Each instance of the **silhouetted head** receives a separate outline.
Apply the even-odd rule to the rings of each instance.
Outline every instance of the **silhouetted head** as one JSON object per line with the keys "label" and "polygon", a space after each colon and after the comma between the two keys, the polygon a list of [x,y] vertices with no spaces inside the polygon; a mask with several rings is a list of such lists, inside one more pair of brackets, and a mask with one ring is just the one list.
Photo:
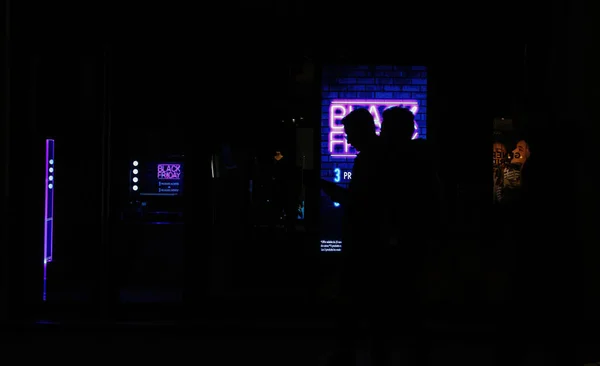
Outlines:
{"label": "silhouetted head", "polygon": [[415,118],[413,113],[408,109],[400,107],[393,107],[385,110],[383,113],[383,121],[380,136],[387,142],[405,142],[411,140],[415,132],[414,121]]}
{"label": "silhouetted head", "polygon": [[376,136],[374,119],[367,109],[361,108],[353,111],[342,119],[348,143],[355,147],[359,151],[365,148]]}

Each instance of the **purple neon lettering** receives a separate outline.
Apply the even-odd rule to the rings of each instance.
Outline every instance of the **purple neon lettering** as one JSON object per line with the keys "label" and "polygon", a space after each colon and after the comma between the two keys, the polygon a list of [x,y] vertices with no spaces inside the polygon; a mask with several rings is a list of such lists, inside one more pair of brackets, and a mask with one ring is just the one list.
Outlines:
{"label": "purple neon lettering", "polygon": [[157,164],[157,178],[164,180],[176,180],[180,179],[181,169],[181,164]]}
{"label": "purple neon lettering", "polygon": [[[332,157],[351,157],[356,156],[356,151],[346,140],[343,126],[340,121],[352,111],[357,108],[366,108],[373,116],[376,127],[376,133],[379,134],[382,120],[381,115],[382,111],[389,108],[398,106],[410,109],[415,116],[418,112],[419,108],[418,100],[367,100],[333,100],[330,105],[329,112],[329,126],[330,130],[329,135],[328,148],[329,152]],[[418,138],[418,125],[415,120],[415,132],[412,139]]]}

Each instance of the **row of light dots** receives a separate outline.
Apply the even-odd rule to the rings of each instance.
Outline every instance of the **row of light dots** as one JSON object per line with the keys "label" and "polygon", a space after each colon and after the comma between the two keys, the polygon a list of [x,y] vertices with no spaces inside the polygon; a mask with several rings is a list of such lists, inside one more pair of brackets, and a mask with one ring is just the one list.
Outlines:
{"label": "row of light dots", "polygon": [[54,171],[53,164],[54,163],[53,159],[50,159],[48,163],[49,163],[50,167],[49,168],[49,172],[48,181],[49,181],[48,185],[48,189],[53,189],[53,175],[52,175]]}
{"label": "row of light dots", "polygon": [[137,168],[134,167],[136,167],[140,164],[139,163],[136,159],[132,164],[133,164],[134,168],[132,171],[133,175],[132,181],[134,184],[132,187],[133,191],[137,191],[139,188],[137,184],[134,183],[138,183],[139,179],[137,176],[137,175],[139,172]]}

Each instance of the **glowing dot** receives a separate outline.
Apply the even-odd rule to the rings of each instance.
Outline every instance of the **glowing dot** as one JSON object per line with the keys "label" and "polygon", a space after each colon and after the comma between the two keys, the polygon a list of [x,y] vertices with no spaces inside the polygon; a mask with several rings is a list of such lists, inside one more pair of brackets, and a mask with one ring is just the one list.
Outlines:
{"label": "glowing dot", "polygon": [[138,178],[136,177],[135,177],[132,179],[134,183],[137,183],[138,182]]}
{"label": "glowing dot", "polygon": [[48,183],[48,188],[51,189],[53,188],[53,184],[51,182],[49,185]]}
{"label": "glowing dot", "polygon": [[48,177],[49,181],[53,181],[53,176],[50,176]]}
{"label": "glowing dot", "polygon": [[133,161],[133,166],[138,166],[139,162],[138,164],[138,161]]}
{"label": "glowing dot", "polygon": [[138,174],[138,169],[133,169],[133,174]]}
{"label": "glowing dot", "polygon": [[54,162],[54,160],[52,159],[51,160],[50,158],[49,163],[51,166]]}
{"label": "glowing dot", "polygon": [[49,169],[50,174],[51,172],[52,174],[54,170],[51,166]]}
{"label": "glowing dot", "polygon": [[139,190],[138,189],[138,187],[139,186],[135,185],[131,188],[135,191]]}

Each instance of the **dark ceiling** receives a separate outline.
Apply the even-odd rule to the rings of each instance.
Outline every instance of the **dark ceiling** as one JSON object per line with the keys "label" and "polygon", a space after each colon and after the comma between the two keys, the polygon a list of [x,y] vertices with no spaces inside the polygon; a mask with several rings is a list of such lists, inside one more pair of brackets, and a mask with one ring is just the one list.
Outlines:
{"label": "dark ceiling", "polygon": [[[440,83],[458,83],[465,80],[456,70],[473,70],[472,74],[494,86],[489,88],[489,99],[497,100],[498,105],[511,104],[515,89],[521,88],[525,45],[533,35],[543,35],[547,24],[542,22],[549,8],[530,9],[521,3],[503,2],[501,6],[478,8],[470,4],[443,5],[426,2],[396,4],[402,9],[387,18],[389,4],[369,2],[369,7],[383,10],[363,14],[350,7],[298,2],[253,2],[249,5],[226,4],[228,8],[192,9],[153,5],[136,6],[105,2],[86,2],[75,7],[48,3],[33,10],[23,3],[12,1],[11,34],[16,52],[41,54],[46,59],[58,63],[87,54],[96,55],[107,49],[110,55],[116,105],[128,106],[131,119],[146,123],[153,119],[185,122],[198,111],[185,110],[181,105],[196,105],[207,96],[225,101],[232,91],[245,93],[246,104],[238,105],[242,111],[257,105],[267,106],[261,119],[275,121],[284,116],[311,113],[305,109],[314,90],[309,83],[296,83],[296,76],[307,62],[317,66],[322,62],[352,63],[426,64],[445,77]],[[199,109],[209,107],[201,102]],[[174,115],[178,111],[188,117]]]}

